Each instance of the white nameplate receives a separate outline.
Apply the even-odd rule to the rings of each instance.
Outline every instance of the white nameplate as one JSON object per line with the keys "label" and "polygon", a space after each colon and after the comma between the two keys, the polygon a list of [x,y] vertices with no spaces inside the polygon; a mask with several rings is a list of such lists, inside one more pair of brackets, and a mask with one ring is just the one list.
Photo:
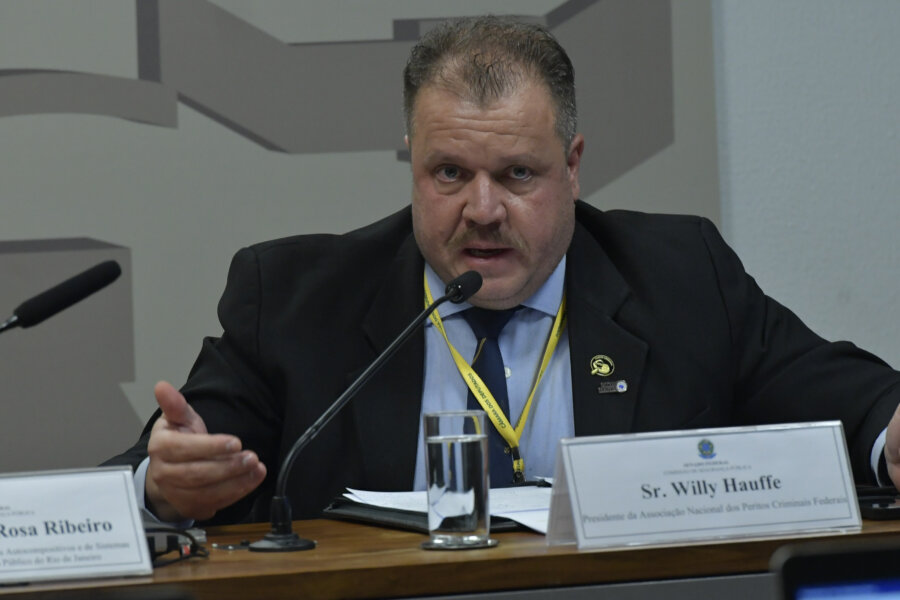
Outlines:
{"label": "white nameplate", "polygon": [[559,444],[549,519],[548,544],[577,542],[579,548],[616,547],[659,544],[678,544],[715,539],[780,536],[861,529],[861,520],[841,422],[831,422],[630,434],[564,439]]}
{"label": "white nameplate", "polygon": [[126,466],[94,469],[36,472],[0,475],[0,583],[31,582],[59,579],[79,579],[100,577],[151,574],[152,569],[145,535],[135,496],[131,469]]}

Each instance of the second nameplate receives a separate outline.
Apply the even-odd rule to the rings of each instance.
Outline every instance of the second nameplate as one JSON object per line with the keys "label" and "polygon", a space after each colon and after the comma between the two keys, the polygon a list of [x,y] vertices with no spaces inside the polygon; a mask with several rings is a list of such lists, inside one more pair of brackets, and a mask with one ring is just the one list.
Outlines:
{"label": "second nameplate", "polygon": [[861,520],[841,422],[830,422],[631,434],[565,439],[559,446],[549,522],[548,544],[577,542],[580,548],[617,547],[662,544],[677,544],[718,539],[779,536],[860,530]]}

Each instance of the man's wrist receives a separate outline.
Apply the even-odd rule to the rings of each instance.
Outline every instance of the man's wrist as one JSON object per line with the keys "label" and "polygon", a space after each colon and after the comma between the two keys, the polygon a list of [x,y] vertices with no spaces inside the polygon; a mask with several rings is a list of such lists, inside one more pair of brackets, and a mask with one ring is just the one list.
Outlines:
{"label": "man's wrist", "polygon": [[148,491],[148,487],[147,472],[149,468],[150,461],[149,456],[143,460],[135,471],[134,482],[138,506],[151,515],[161,523],[172,527],[184,529],[193,525],[194,519],[186,519],[171,507],[167,510],[159,507],[154,503]]}

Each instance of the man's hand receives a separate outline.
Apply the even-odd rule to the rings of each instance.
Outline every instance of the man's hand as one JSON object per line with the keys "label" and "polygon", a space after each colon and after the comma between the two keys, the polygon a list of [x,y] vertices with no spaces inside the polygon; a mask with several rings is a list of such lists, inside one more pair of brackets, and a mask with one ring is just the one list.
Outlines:
{"label": "man's hand", "polygon": [[186,518],[199,520],[211,518],[217,511],[241,499],[257,487],[265,478],[266,468],[253,451],[241,451],[241,442],[237,437],[225,434],[208,434],[203,420],[188,404],[182,394],[167,382],[158,382],[154,389],[156,399],[163,413],[152,428],[148,448],[150,460],[145,485],[146,497],[154,514],[163,521],[179,521]]}
{"label": "man's hand", "polygon": [[900,406],[898,406],[887,427],[886,434],[885,448],[884,451],[888,473],[895,487],[900,491]]}

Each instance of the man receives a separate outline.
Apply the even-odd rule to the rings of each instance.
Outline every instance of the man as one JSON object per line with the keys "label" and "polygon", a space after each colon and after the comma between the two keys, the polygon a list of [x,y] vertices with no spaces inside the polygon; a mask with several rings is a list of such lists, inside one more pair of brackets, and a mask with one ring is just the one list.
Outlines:
{"label": "man", "polygon": [[[552,474],[556,441],[564,436],[841,418],[848,437],[856,479],[873,482],[883,447],[890,479],[900,483],[900,418],[892,416],[900,400],[900,374],[848,343],[829,344],[808,330],[792,313],[763,294],[709,222],[699,218],[598,211],[577,201],[583,138],[575,132],[574,77],[569,59],[551,36],[539,28],[490,17],[452,22],[430,33],[414,48],[405,71],[405,104],[413,180],[412,207],[345,236],[299,236],[242,249],[234,259],[218,312],[225,331],[220,339],[208,339],[181,393],[165,382],[154,388],[162,415],[150,424],[136,447],[111,462],[134,464],[149,508],[165,521],[262,519],[281,459],[294,441],[423,307],[423,297],[469,269],[481,272],[485,284],[468,303],[493,312],[516,308],[495,340],[505,368],[509,404],[508,425],[518,430],[506,478]],[[420,416],[423,411],[466,407],[465,361],[481,352],[466,305],[443,307],[439,318],[410,341],[300,457],[290,478],[289,493],[296,517],[313,517],[346,486],[397,491],[424,485]],[[451,346],[465,359],[458,366],[451,357]]]}

